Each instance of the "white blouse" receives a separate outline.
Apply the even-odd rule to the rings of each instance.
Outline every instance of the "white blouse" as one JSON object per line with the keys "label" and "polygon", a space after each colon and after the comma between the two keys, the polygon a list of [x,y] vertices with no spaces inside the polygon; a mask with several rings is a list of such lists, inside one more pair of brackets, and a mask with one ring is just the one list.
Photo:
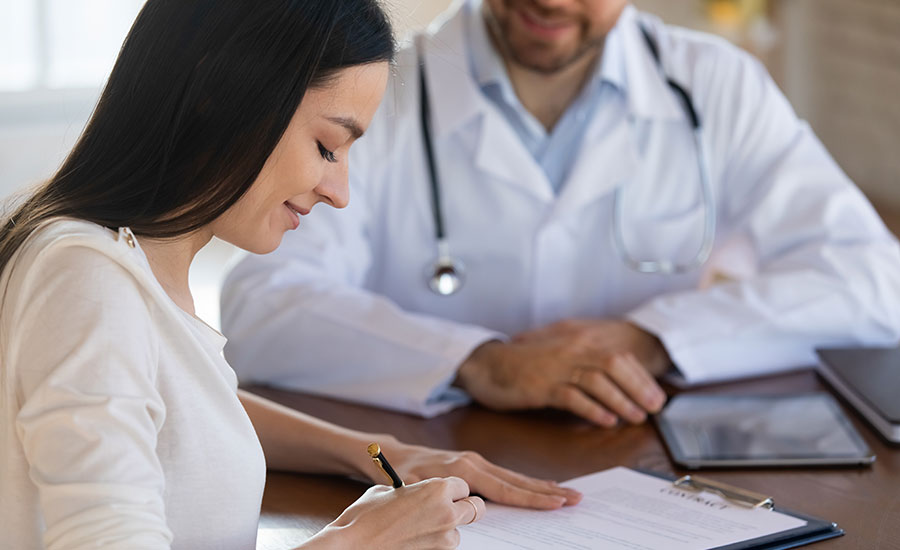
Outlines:
{"label": "white blouse", "polygon": [[0,547],[19,550],[93,548],[164,549],[254,549],[265,476],[264,456],[253,427],[236,394],[236,376],[222,356],[225,337],[175,305],[158,283],[136,239],[127,228],[117,232],[80,220],[53,221],[34,233],[17,252],[0,277],[0,294],[4,291],[0,323]]}

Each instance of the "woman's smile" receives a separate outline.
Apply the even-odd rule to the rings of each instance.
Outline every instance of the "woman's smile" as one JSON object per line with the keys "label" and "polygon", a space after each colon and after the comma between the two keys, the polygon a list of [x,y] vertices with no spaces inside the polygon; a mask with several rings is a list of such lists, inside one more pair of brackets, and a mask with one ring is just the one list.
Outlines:
{"label": "woman's smile", "polygon": [[299,216],[304,216],[308,214],[309,210],[298,206],[294,204],[290,201],[285,201],[283,204],[287,210],[290,217],[291,225],[290,229],[295,230],[299,225]]}

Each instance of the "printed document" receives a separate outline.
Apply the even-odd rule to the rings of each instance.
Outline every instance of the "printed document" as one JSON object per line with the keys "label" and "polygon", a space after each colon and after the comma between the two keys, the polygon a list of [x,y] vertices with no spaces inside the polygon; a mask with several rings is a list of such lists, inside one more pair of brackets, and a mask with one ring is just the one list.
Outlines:
{"label": "printed document", "polygon": [[763,508],[753,508],[727,500],[715,494],[678,488],[670,481],[622,467],[618,467],[572,480],[563,485],[580,490],[585,496],[578,505],[551,511],[528,510],[489,503],[486,515],[479,522],[459,528],[461,536],[460,550],[541,550],[550,548],[572,550],[624,549],[629,550],[702,550],[743,541],[807,525],[805,520]]}

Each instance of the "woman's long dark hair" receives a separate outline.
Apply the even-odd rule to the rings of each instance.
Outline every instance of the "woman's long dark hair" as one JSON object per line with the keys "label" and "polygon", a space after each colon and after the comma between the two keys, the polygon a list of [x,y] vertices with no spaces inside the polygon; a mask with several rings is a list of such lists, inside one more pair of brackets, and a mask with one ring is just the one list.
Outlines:
{"label": "woman's long dark hair", "polygon": [[128,226],[137,234],[157,238],[169,238],[191,232],[218,218],[249,189],[282,135],[308,88],[324,85],[341,68],[393,59],[394,45],[390,24],[376,0],[148,0],[134,23],[91,118],[76,145],[55,175],[4,220],[0,237],[0,273],[30,234],[48,219],[70,216],[112,228]]}

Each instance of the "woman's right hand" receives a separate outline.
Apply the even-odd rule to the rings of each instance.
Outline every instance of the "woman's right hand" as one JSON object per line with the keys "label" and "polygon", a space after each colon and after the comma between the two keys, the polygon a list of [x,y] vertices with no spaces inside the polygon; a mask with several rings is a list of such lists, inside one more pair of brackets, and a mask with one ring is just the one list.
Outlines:
{"label": "woman's right hand", "polygon": [[469,495],[469,488],[465,480],[455,477],[429,479],[396,489],[383,485],[377,485],[370,488],[332,523],[310,540],[302,548],[364,548],[368,550],[439,549],[456,549],[459,543],[458,526],[468,524],[481,518],[486,510],[482,498]]}

